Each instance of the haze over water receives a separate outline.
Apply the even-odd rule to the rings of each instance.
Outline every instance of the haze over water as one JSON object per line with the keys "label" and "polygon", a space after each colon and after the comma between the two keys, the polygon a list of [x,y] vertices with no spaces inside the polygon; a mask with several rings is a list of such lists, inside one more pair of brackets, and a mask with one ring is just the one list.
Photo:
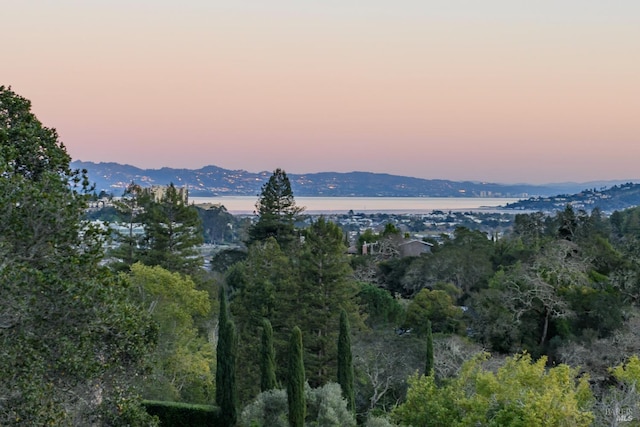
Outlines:
{"label": "haze over water", "polygon": [[[435,210],[450,211],[474,211],[499,210],[500,206],[520,200],[516,198],[501,198],[421,197],[295,197],[296,205],[304,207],[306,213],[313,214],[332,213],[336,214],[347,213],[351,210],[355,213],[409,213],[413,214],[430,213]],[[190,197],[190,202],[197,204],[222,204],[231,214],[253,214],[258,197],[246,196],[224,196],[222,197]]]}

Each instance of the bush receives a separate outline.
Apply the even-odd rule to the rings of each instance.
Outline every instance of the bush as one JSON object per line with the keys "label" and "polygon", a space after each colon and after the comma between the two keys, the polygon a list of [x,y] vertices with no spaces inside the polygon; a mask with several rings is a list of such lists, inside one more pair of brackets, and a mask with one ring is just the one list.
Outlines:
{"label": "bush", "polygon": [[219,424],[219,407],[208,405],[198,405],[175,402],[153,401],[145,400],[143,404],[149,414],[158,417],[161,426],[181,427],[208,426],[214,426]]}
{"label": "bush", "polygon": [[[347,408],[347,402],[342,396],[341,387],[336,383],[329,383],[321,387],[313,389],[306,385],[305,390],[305,395],[307,406],[305,425],[320,427],[355,427],[356,423],[353,415]],[[288,411],[286,390],[274,389],[259,394],[255,400],[243,409],[238,424],[243,427],[288,427]]]}
{"label": "bush", "polygon": [[395,427],[396,425],[397,424],[392,424],[387,418],[383,417],[370,416],[367,420],[365,426],[366,427]]}
{"label": "bush", "polygon": [[288,412],[286,391],[282,389],[273,389],[260,393],[256,399],[242,410],[239,420],[239,425],[247,427],[288,427]]}

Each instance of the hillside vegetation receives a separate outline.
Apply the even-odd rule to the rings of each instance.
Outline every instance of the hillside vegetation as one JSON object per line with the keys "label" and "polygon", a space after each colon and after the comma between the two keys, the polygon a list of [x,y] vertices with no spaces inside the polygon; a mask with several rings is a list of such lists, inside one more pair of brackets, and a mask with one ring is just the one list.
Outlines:
{"label": "hillside vegetation", "polygon": [[[54,130],[44,127],[30,111],[30,102],[0,86],[0,295],[0,426],[40,425],[149,426],[180,414],[222,426],[423,426],[603,426],[638,419],[640,367],[640,207],[605,213],[600,209],[580,209],[568,204],[552,212],[518,213],[511,228],[493,234],[462,226],[429,241],[429,250],[417,256],[404,256],[401,248],[408,238],[391,216],[377,228],[349,230],[323,217],[306,217],[294,198],[294,184],[280,168],[262,179],[254,217],[235,220],[219,205],[202,211],[190,204],[178,184],[155,189],[129,182],[123,197],[108,210],[116,229],[86,220],[87,207],[93,192],[85,172],[70,168],[69,157]],[[204,269],[203,241],[242,241],[242,245],[216,253]]]}

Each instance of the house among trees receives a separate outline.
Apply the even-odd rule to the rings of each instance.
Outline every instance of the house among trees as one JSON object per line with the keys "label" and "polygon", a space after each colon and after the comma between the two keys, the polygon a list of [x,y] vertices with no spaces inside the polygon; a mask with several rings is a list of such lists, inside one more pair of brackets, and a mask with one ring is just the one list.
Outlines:
{"label": "house among trees", "polygon": [[[398,236],[392,244],[392,252],[401,257],[417,257],[423,254],[431,253],[432,244],[431,243],[416,239],[403,239]],[[389,252],[389,245],[378,241],[376,242],[365,242],[362,246],[362,255],[372,255],[378,253]]]}
{"label": "house among trees", "polygon": [[432,244],[421,240],[413,239],[404,242],[399,245],[399,251],[401,257],[407,257],[411,256],[416,257],[422,254],[431,253]]}

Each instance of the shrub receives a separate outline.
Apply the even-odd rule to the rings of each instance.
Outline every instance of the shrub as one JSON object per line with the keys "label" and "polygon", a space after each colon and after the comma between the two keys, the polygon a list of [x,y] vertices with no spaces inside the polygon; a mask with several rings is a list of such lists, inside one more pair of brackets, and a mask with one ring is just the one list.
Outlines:
{"label": "shrub", "polygon": [[[305,396],[307,405],[305,425],[321,427],[354,427],[356,423],[353,415],[347,408],[347,402],[342,396],[341,387],[336,383],[329,383],[321,387],[313,389],[306,385],[305,390]],[[259,394],[257,398],[242,410],[239,420],[239,425],[243,427],[288,427],[288,411],[286,390],[274,389]]]}
{"label": "shrub", "polygon": [[158,417],[161,426],[183,427],[204,426],[210,426],[219,425],[219,407],[208,405],[199,405],[174,402],[152,401],[143,401],[143,405],[149,414]]}

